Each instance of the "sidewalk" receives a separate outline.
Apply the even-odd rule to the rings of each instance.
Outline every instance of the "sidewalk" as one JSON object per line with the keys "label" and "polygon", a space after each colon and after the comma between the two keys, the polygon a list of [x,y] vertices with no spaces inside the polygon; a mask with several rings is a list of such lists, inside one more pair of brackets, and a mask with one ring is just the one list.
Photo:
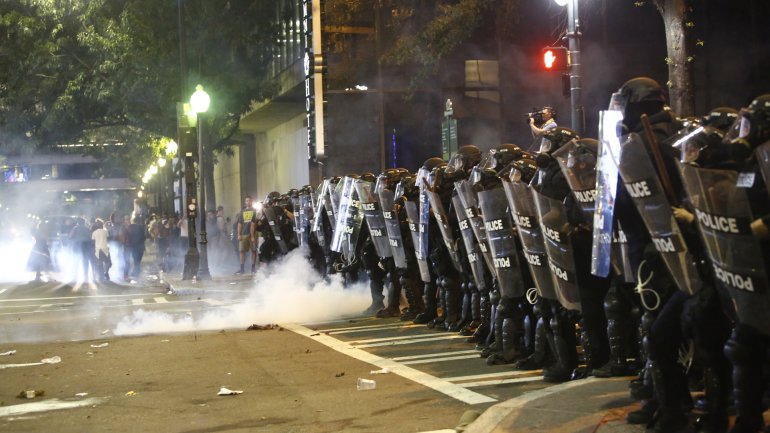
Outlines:
{"label": "sidewalk", "polygon": [[484,412],[463,431],[467,433],[540,432],[601,433],[640,433],[645,431],[644,426],[626,424],[625,417],[628,412],[638,409],[639,405],[629,396],[628,387],[629,378],[615,378],[607,379],[589,378],[564,383],[520,396],[492,406]]}

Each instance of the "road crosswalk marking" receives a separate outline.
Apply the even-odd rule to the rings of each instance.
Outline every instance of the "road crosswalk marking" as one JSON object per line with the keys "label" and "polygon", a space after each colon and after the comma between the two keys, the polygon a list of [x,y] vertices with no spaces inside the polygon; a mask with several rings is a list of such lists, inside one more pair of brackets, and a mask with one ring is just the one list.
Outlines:
{"label": "road crosswalk marking", "polygon": [[387,368],[393,373],[435,390],[470,405],[496,402],[496,399],[470,390],[461,385],[458,385],[389,359],[378,356],[362,350],[356,350],[362,346],[354,346],[347,342],[341,341],[329,335],[321,334],[316,331],[297,324],[279,324],[283,328],[309,338],[346,355],[381,368]]}
{"label": "road crosswalk marking", "polygon": [[442,362],[467,359],[479,358],[479,353],[477,352],[472,354],[445,357],[439,357],[426,359],[407,361],[402,361],[402,363],[406,365],[423,364]]}
{"label": "road crosswalk marking", "polygon": [[450,356],[464,355],[471,354],[478,354],[479,352],[475,350],[471,349],[472,350],[466,350],[443,352],[422,354],[416,355],[398,357],[392,358],[395,361],[405,361],[419,359],[439,357]]}
{"label": "road crosswalk marking", "polygon": [[399,340],[389,339],[387,341],[365,344],[359,344],[352,346],[358,348],[366,348],[401,345],[422,343],[425,342],[445,340],[456,339],[464,339],[468,337],[455,334],[442,334],[444,335],[433,336],[426,338],[418,338],[423,336],[415,336],[408,339],[403,339]]}

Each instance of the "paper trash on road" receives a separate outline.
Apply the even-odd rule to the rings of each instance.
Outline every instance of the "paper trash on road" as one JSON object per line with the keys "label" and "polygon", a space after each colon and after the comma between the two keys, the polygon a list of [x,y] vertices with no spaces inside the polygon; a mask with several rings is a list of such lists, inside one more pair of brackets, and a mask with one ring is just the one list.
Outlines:
{"label": "paper trash on road", "polygon": [[241,390],[231,390],[225,387],[221,387],[217,395],[221,396],[234,395],[242,394],[244,392]]}
{"label": "paper trash on road", "polygon": [[57,356],[54,356],[54,357],[42,359],[40,362],[44,364],[56,364],[61,362],[62,361],[61,357]]}
{"label": "paper trash on road", "polygon": [[8,356],[16,354],[18,352],[15,350],[10,350],[2,353],[0,353],[0,356]]}
{"label": "paper trash on road", "polygon": [[75,396],[79,397],[83,397],[88,396],[88,393],[82,392],[80,393],[76,393]]}
{"label": "paper trash on road", "polygon": [[111,332],[108,328],[107,330],[102,331],[101,334],[103,335],[107,334]]}
{"label": "paper trash on road", "polygon": [[109,346],[109,343],[107,342],[99,344],[91,344],[91,347],[94,348],[103,348]]}
{"label": "paper trash on road", "polygon": [[391,370],[387,368],[384,368],[380,370],[374,370],[370,371],[370,374],[374,375],[375,374],[386,374],[391,373]]}

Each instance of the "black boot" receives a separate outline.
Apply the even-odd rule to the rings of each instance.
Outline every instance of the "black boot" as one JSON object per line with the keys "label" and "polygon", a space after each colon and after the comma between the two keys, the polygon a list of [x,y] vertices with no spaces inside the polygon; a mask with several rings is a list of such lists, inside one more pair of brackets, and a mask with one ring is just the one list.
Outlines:
{"label": "black boot", "polygon": [[500,301],[500,293],[495,289],[490,292],[490,319],[489,330],[487,337],[482,346],[480,354],[482,358],[486,358],[493,353],[499,351],[498,345],[500,344],[500,340],[496,338],[497,309]]}
{"label": "black boot", "polygon": [[605,297],[604,306],[605,312],[607,319],[610,354],[610,360],[603,365],[592,370],[592,374],[596,377],[603,378],[617,376],[624,376],[630,374],[627,359],[625,332],[626,327],[623,318],[624,312],[616,291],[616,286],[612,286]]}
{"label": "black boot", "polygon": [[386,276],[384,280],[388,282],[387,289],[386,303],[384,308],[377,312],[376,317],[381,318],[400,317],[401,313],[400,307],[401,287],[399,280],[391,271]]}
{"label": "black boot", "polygon": [[416,324],[427,324],[437,317],[437,297],[436,284],[433,282],[428,282],[423,284],[423,298],[425,307],[425,311],[422,313],[417,315],[413,322]]}
{"label": "black boot", "polygon": [[447,312],[446,317],[446,330],[453,332],[459,332],[465,324],[462,319],[463,309],[463,293],[462,286],[456,280],[448,278],[444,278],[445,288],[445,292]]}
{"label": "black boot", "polygon": [[689,427],[689,419],[679,398],[671,392],[672,387],[666,383],[667,379],[654,360],[648,367],[648,371],[652,379],[655,393],[655,398],[658,404],[658,409],[654,417],[652,424],[648,424],[648,432],[653,433],[675,433],[688,431]]}
{"label": "black boot", "polygon": [[502,320],[498,319],[498,321],[502,321],[501,331],[501,340],[500,351],[491,355],[487,359],[487,365],[510,364],[520,357],[521,352],[517,340],[517,335],[520,327],[519,323],[510,310],[512,306],[510,301],[501,301],[500,305],[503,306],[502,311],[498,307],[498,314],[502,316]]}
{"label": "black boot", "polygon": [[766,384],[763,379],[763,362],[765,358],[766,349],[763,344],[763,337],[739,323],[733,331],[724,349],[725,354],[733,366],[732,375],[733,379],[734,403],[736,411],[736,423],[729,433],[756,433],[764,428],[762,401],[764,390]]}
{"label": "black boot", "polygon": [[417,282],[403,275],[399,278],[403,291],[404,289],[408,304],[408,308],[401,314],[400,321],[413,321],[417,316],[425,311],[425,306],[423,302],[421,287]]}
{"label": "black boot", "polygon": [[472,336],[480,325],[481,324],[480,303],[480,294],[473,282],[468,282],[468,287],[469,293],[466,295],[469,300],[468,308],[470,313],[470,320],[461,332],[461,335]]}
{"label": "black boot", "polygon": [[471,337],[465,341],[469,343],[477,343],[477,350],[479,350],[479,345],[483,345],[490,331],[491,305],[489,298],[489,294],[488,290],[483,292],[478,292],[478,311],[479,323]]}
{"label": "black boot", "polygon": [[563,382],[569,380],[572,372],[577,365],[577,358],[574,326],[567,313],[561,306],[553,306],[550,326],[553,333],[553,346],[556,362],[549,368],[544,370],[544,381],[554,383]]}
{"label": "black boot", "polygon": [[553,358],[551,346],[553,345],[553,335],[550,329],[550,313],[545,315],[543,305],[548,302],[544,299],[540,299],[533,307],[533,312],[537,320],[535,326],[535,335],[533,345],[533,353],[516,364],[516,368],[522,370],[534,370],[542,368],[546,365],[553,363]]}

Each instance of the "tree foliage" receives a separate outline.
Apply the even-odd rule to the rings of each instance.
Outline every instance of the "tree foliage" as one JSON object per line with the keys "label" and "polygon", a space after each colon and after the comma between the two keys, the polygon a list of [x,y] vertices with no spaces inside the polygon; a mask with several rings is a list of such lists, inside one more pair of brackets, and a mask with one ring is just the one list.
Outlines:
{"label": "tree foliage", "polygon": [[[271,95],[274,86],[265,78],[278,41],[276,37],[277,2],[269,0],[230,0],[219,2],[200,0],[182,0],[189,79],[182,83],[179,52],[178,3],[173,1],[141,0],[6,0],[0,4],[0,141],[5,152],[52,147],[64,143],[112,140],[125,143],[116,153],[113,147],[108,157],[141,168],[157,155],[159,138],[176,136],[176,102],[188,99],[196,84],[202,83],[213,99],[208,116],[213,148],[223,149],[237,131],[240,117],[249,111],[253,102],[263,100]],[[102,147],[93,147],[88,151],[99,154]]]}

